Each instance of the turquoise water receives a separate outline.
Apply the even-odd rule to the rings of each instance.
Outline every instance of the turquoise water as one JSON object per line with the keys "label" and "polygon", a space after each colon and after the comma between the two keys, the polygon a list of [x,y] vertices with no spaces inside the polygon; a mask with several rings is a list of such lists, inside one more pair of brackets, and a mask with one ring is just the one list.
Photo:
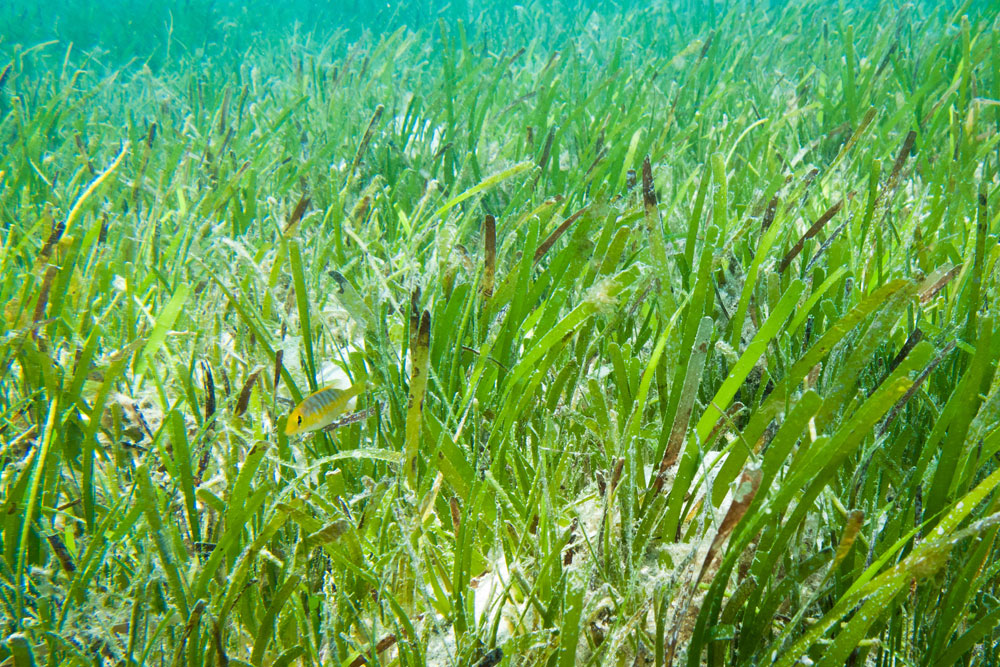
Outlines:
{"label": "turquoise water", "polygon": [[[786,6],[803,3],[778,0],[754,2],[750,0],[720,1],[693,0],[646,2],[635,0],[549,0],[545,2],[504,2],[420,0],[401,2],[346,0],[271,2],[248,2],[201,0],[112,0],[98,3],[85,0],[15,1],[0,5],[0,52],[10,52],[18,43],[24,48],[57,39],[61,47],[91,53],[111,65],[137,61],[156,65],[182,53],[209,54],[227,51],[242,52],[261,41],[296,33],[322,39],[343,31],[355,39],[364,34],[377,35],[404,27],[415,30],[441,20],[449,25],[461,20],[471,32],[482,31],[495,41],[520,42],[526,35],[506,31],[518,16],[537,14],[553,17],[552,24],[564,27],[550,35],[554,46],[573,35],[591,14],[613,22],[617,16],[636,9],[671,16],[680,24],[701,23],[711,28],[725,13],[745,13],[750,8],[779,12]],[[923,0],[923,11],[953,12],[962,6],[973,15],[991,10],[995,0],[944,1]],[[837,24],[846,12],[868,10],[876,4],[871,0],[828,2],[830,23]]]}

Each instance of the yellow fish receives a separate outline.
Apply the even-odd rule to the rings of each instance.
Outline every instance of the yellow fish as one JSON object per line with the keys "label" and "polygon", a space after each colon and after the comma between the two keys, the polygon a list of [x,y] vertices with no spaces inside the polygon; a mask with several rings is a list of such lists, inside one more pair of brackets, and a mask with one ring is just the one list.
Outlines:
{"label": "yellow fish", "polygon": [[288,417],[284,433],[289,436],[318,430],[332,423],[347,409],[349,401],[365,390],[364,382],[345,389],[332,386],[324,387],[309,395],[291,411]]}

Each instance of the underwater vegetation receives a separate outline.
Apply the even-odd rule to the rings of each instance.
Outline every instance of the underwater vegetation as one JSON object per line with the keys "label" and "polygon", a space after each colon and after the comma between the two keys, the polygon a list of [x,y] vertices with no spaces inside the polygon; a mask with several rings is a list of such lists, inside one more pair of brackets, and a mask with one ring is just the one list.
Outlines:
{"label": "underwater vegetation", "polygon": [[989,2],[711,2],[339,3],[61,2],[2,6],[0,11],[0,665],[758,665],[1000,665],[1000,243],[1000,8]]}

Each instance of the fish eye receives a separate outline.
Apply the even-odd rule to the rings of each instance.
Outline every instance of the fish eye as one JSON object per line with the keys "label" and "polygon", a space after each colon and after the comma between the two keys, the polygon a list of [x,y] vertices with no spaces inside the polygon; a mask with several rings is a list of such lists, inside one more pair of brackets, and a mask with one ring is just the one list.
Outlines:
{"label": "fish eye", "polygon": [[298,416],[297,417],[297,425],[301,425],[302,421],[302,416],[300,415]]}

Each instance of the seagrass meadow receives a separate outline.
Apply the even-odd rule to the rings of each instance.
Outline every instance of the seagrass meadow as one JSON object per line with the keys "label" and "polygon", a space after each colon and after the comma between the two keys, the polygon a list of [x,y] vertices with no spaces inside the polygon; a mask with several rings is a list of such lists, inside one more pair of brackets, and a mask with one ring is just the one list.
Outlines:
{"label": "seagrass meadow", "polygon": [[[0,5],[0,667],[58,665],[328,666],[1000,665],[1000,176],[1000,8],[994,2],[770,1],[444,3],[131,1],[61,0]],[[327,385],[343,392],[303,400]]]}

